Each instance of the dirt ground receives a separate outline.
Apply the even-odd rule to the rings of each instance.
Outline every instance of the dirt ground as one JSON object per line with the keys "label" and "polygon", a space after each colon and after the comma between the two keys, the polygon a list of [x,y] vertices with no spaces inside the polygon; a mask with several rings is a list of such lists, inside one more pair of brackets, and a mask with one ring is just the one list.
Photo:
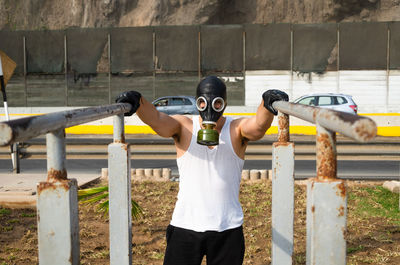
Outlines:
{"label": "dirt ground", "polygon": [[[349,182],[347,190],[348,196],[348,214],[346,240],[347,244],[347,264],[400,264],[400,214],[398,209],[386,216],[382,216],[378,210],[384,210],[380,204],[369,200],[371,196],[370,192],[379,191],[375,185],[369,187],[369,193],[366,189],[366,184],[361,185]],[[169,222],[175,202],[179,184],[175,182],[142,182],[133,184],[132,191],[133,197],[144,210],[144,217],[133,221],[133,264],[162,264],[165,246],[165,229]],[[267,181],[253,183],[242,183],[240,198],[245,215],[244,226],[246,249],[244,264],[271,264],[271,183]],[[0,264],[38,264],[37,241],[36,210],[22,209],[16,210],[0,208]],[[96,211],[94,206],[81,204],[79,209],[80,215],[80,238],[81,264],[109,264],[108,220]],[[306,198],[305,185],[295,185],[295,234],[294,264],[305,264],[306,240]],[[371,212],[362,208],[366,201],[377,213]]]}

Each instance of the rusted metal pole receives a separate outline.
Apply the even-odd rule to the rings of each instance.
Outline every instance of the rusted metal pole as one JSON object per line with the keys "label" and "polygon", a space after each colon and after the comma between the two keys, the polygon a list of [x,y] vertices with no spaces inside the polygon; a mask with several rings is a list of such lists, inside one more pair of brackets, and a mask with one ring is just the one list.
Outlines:
{"label": "rusted metal pole", "polygon": [[0,146],[10,145],[15,142],[21,142],[46,133],[96,120],[130,111],[131,105],[127,103],[118,103],[109,105],[88,108],[76,109],[68,111],[64,111],[24,118],[12,120],[0,123]]}
{"label": "rusted metal pole", "polygon": [[289,115],[285,114],[286,113],[279,112],[278,115],[278,142],[288,142],[290,141],[289,124]]}
{"label": "rusted metal pole", "polygon": [[346,243],[345,238],[346,226],[347,206],[346,189],[344,181],[336,178],[337,171],[336,148],[336,134],[317,124],[317,138],[316,142],[317,150],[317,177],[314,179],[309,179],[307,186],[307,264],[346,264]]}
{"label": "rusted metal pole", "polygon": [[125,265],[132,264],[132,220],[131,211],[132,207],[131,202],[131,177],[130,175],[131,169],[129,145],[125,143],[124,128],[124,117],[122,114],[114,117],[114,143],[110,144],[108,148],[109,158],[108,156],[109,188],[109,196],[110,236],[110,265]]}
{"label": "rusted metal pole", "polygon": [[47,182],[40,182],[37,186],[37,211],[38,233],[39,263],[44,265],[61,264],[80,264],[80,259],[79,226],[77,192],[77,183],[76,179],[67,179],[67,172],[65,168],[65,134],[64,129],[60,129],[46,135],[48,175]]}
{"label": "rusted metal pole", "polygon": [[122,114],[117,114],[119,115],[115,115],[113,119],[113,137],[114,143],[125,143],[124,124],[124,115]]}
{"label": "rusted metal pole", "polygon": [[280,112],[279,111],[278,117],[279,121],[278,134],[278,142],[273,143],[272,158],[272,242],[272,264],[292,264],[293,246],[293,231],[294,209],[294,143],[289,142],[289,116]]}
{"label": "rusted metal pole", "polygon": [[47,160],[47,169],[48,173],[47,182],[54,182],[67,179],[67,172],[65,166],[66,155],[65,138],[65,133],[64,129],[59,129],[59,130],[49,133],[46,136]]}
{"label": "rusted metal pole", "polygon": [[377,130],[375,122],[369,118],[342,112],[299,104],[282,101],[278,101],[273,103],[274,108],[284,113],[297,117],[315,124],[317,123],[329,130],[334,132],[338,132],[359,142],[367,142],[375,137]]}
{"label": "rusted metal pole", "polygon": [[317,123],[316,150],[316,159],[317,175],[317,179],[321,180],[328,179],[336,179],[337,175],[337,162],[336,139],[336,133],[331,131],[327,130],[318,124]]}

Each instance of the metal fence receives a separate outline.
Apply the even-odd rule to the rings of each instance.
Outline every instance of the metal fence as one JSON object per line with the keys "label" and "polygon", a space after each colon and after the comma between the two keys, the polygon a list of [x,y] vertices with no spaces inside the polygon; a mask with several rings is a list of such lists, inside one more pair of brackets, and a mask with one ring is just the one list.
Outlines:
{"label": "metal fence", "polygon": [[375,137],[377,130],[375,122],[368,118],[331,110],[280,101],[273,103],[273,107],[279,110],[278,141],[273,144],[272,165],[272,264],[292,264],[293,242],[294,194],[294,143],[290,142],[289,129],[289,114],[315,124],[317,129],[316,140],[316,178],[309,179],[307,183],[307,208],[306,212],[307,228],[307,241],[306,254],[307,264],[346,264],[346,238],[347,196],[345,182],[337,178],[336,132],[360,142],[367,142]]}
{"label": "metal fence", "polygon": [[[56,259],[58,264],[79,264],[80,253],[77,192],[77,180],[67,178],[65,163],[66,152],[64,128],[114,115],[114,142],[108,146],[110,218],[110,264],[132,264],[132,241],[130,155],[129,146],[125,144],[124,133],[124,113],[130,110],[130,104],[115,104],[106,106],[80,109],[24,118],[0,123],[0,146],[9,145],[15,142],[26,140],[42,134],[46,134],[48,178],[46,182],[39,183],[37,187],[37,207],[39,264],[53,264]],[[278,142],[273,143],[272,198],[272,264],[292,264],[293,244],[294,192],[294,143],[289,141],[289,114],[316,124],[317,128],[316,144],[317,148],[317,161],[316,178],[308,180],[307,190],[307,264],[346,264],[346,243],[345,238],[347,210],[346,187],[344,181],[336,178],[337,169],[336,152],[336,131],[359,142],[367,142],[376,136],[376,124],[368,118],[350,114],[285,102],[276,102],[272,105],[279,110],[279,127]]]}

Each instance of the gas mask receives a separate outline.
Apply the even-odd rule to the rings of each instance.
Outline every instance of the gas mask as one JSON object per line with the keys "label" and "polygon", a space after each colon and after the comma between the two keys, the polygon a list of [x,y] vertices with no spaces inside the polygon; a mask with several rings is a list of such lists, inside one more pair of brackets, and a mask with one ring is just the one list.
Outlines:
{"label": "gas mask", "polygon": [[217,120],[222,116],[226,106],[226,87],[223,81],[215,76],[210,76],[205,78],[201,81],[197,87],[196,96],[196,105],[202,119],[202,124],[205,129],[199,129],[197,137],[197,143],[203,145],[211,146],[219,144],[219,133],[215,129]]}

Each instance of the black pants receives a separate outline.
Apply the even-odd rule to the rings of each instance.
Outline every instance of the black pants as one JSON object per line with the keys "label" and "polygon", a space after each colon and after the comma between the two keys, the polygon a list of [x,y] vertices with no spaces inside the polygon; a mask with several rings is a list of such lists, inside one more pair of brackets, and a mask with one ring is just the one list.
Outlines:
{"label": "black pants", "polygon": [[167,244],[164,261],[164,265],[200,265],[205,254],[206,255],[207,265],[241,265],[243,262],[245,247],[243,232],[242,226],[221,232],[212,231],[198,232],[168,225],[166,235]]}

